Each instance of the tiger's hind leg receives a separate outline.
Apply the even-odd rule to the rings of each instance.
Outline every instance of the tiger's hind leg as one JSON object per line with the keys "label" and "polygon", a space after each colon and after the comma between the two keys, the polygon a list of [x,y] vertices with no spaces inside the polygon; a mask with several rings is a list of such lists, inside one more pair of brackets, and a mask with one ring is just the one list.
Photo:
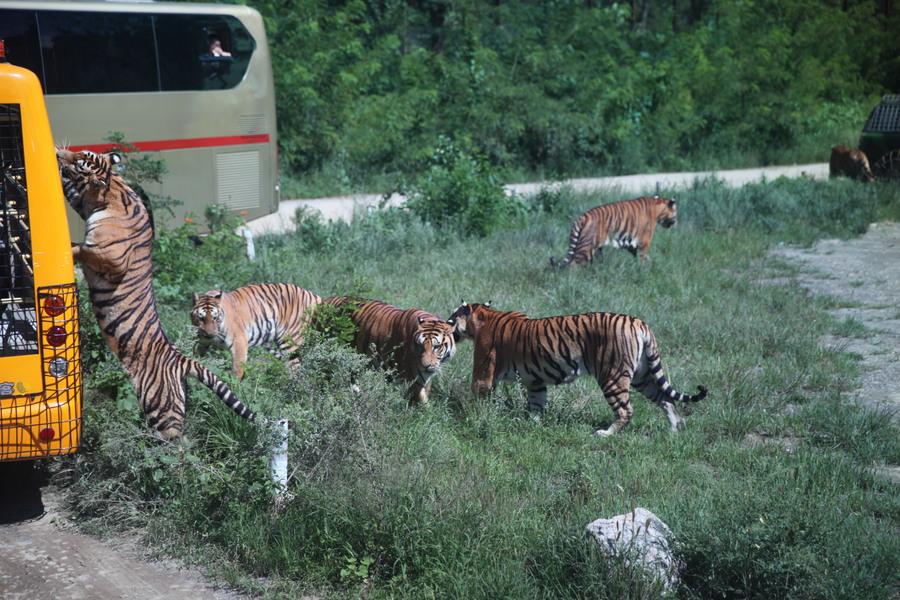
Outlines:
{"label": "tiger's hind leg", "polygon": [[283,337],[277,341],[277,348],[274,353],[282,360],[286,361],[290,372],[295,374],[299,369],[301,361],[298,355],[299,349],[302,344],[302,337],[298,335],[297,336]]}
{"label": "tiger's hind leg", "polygon": [[648,373],[645,379],[639,382],[634,382],[634,386],[640,393],[660,407],[665,413],[672,431],[678,431],[684,429],[684,421],[679,415],[675,406],[669,397],[659,387],[655,379]]}
{"label": "tiger's hind leg", "polygon": [[631,375],[622,375],[616,378],[608,380],[604,382],[598,380],[603,390],[604,395],[610,407],[616,415],[616,419],[608,428],[596,430],[595,434],[604,437],[611,436],[620,430],[630,422],[634,411],[629,399],[629,390],[631,383]]}

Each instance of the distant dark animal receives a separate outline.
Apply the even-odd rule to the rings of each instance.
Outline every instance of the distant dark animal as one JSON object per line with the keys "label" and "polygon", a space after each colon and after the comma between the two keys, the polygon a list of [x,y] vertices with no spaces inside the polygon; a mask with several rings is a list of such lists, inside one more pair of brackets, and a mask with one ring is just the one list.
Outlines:
{"label": "distant dark animal", "polygon": [[621,201],[595,207],[587,211],[577,218],[571,229],[568,251],[562,260],[557,263],[556,259],[551,257],[550,264],[563,269],[573,262],[578,265],[593,261],[594,252],[600,253],[606,244],[625,249],[646,261],[657,224],[667,228],[677,224],[677,207],[675,199],[670,199],[654,196]]}
{"label": "distant dark animal", "polygon": [[836,145],[832,149],[829,166],[831,177],[844,176],[857,179],[864,181],[873,181],[875,178],[866,155],[862,150],[850,148],[844,145]]}

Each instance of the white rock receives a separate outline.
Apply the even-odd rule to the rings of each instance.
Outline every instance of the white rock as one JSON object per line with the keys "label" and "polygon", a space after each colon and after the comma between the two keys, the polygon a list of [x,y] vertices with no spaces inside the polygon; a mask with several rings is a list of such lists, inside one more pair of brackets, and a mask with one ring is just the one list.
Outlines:
{"label": "white rock", "polygon": [[597,542],[600,550],[608,556],[622,559],[630,563],[639,565],[662,583],[666,591],[674,589],[679,580],[679,573],[683,566],[672,552],[671,545],[672,534],[668,526],[649,510],[642,508],[635,508],[632,512],[606,519],[599,519],[587,525],[586,530]]}

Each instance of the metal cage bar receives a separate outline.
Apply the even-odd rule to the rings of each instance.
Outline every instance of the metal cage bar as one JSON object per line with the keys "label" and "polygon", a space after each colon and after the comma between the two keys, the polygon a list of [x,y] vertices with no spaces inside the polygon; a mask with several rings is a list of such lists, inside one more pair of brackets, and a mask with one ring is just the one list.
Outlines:
{"label": "metal cage bar", "polygon": [[34,289],[34,277],[27,186],[25,171],[20,106],[16,104],[0,104],[0,357],[27,354],[36,354],[38,350]]}

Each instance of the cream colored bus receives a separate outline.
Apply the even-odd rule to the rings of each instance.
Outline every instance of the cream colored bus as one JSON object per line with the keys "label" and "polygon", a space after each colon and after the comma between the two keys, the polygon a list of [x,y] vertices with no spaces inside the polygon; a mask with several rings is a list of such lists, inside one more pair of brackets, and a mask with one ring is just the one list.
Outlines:
{"label": "cream colored bus", "polygon": [[[158,152],[168,168],[161,185],[146,186],[148,191],[183,202],[175,210],[174,223],[180,223],[188,212],[202,216],[205,207],[216,202],[250,219],[276,211],[279,199],[277,141],[274,86],[263,20],[258,12],[246,6],[190,3],[0,0],[0,39],[5,40],[8,62],[36,73],[42,85],[54,135],[73,149],[109,150],[108,135],[118,131],[139,151]],[[69,218],[71,223],[81,226],[80,219]],[[157,221],[169,218],[158,212]]]}

